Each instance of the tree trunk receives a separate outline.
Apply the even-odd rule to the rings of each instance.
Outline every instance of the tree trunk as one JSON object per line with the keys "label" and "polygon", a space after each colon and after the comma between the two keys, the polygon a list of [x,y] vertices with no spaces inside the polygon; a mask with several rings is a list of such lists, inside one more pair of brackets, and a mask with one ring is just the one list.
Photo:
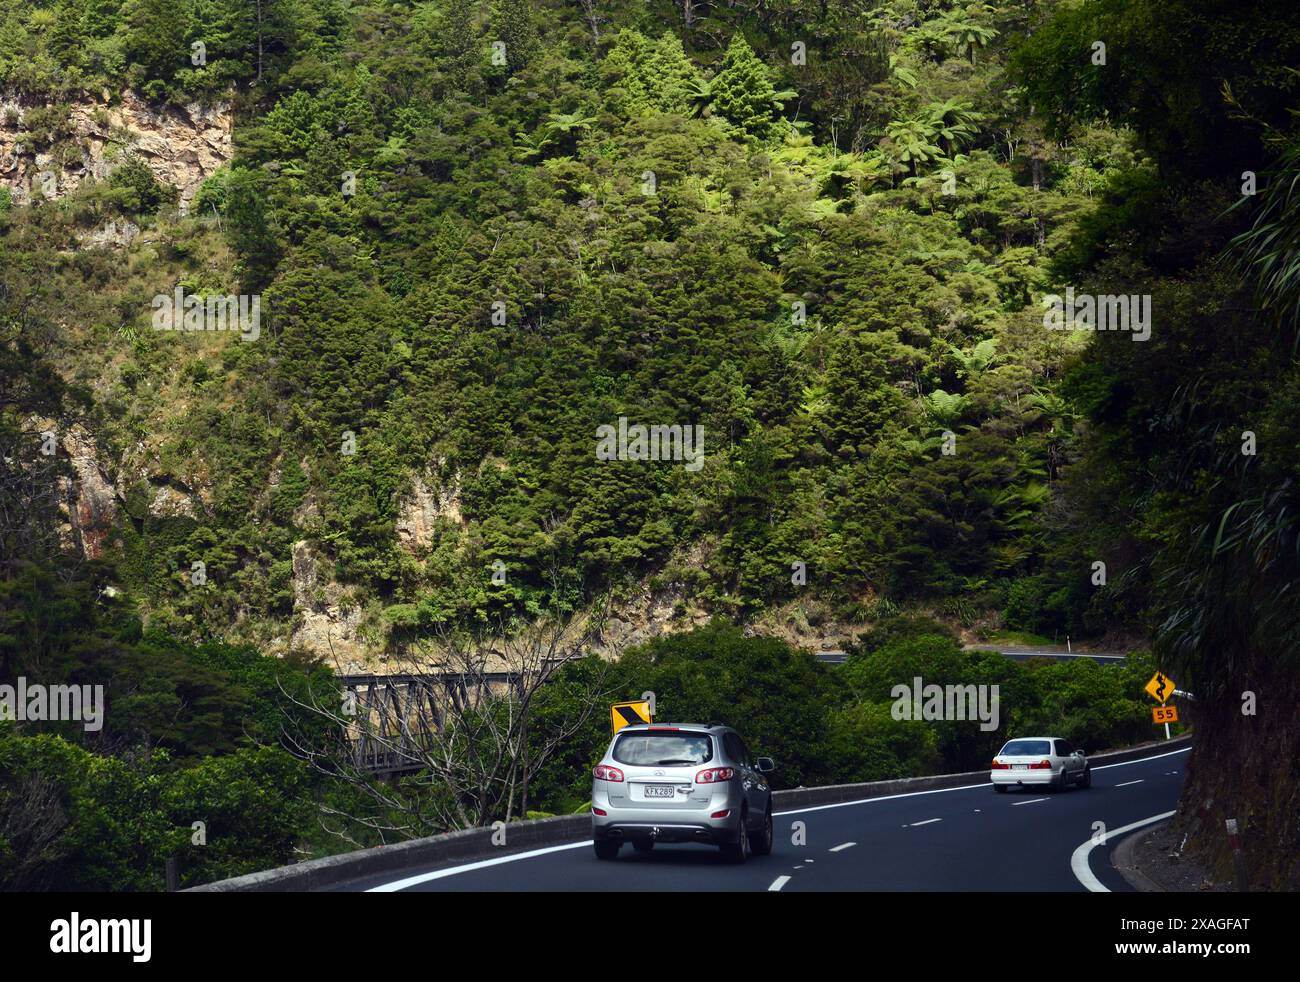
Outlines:
{"label": "tree trunk", "polygon": [[[1300,704],[1300,680],[1275,653],[1254,655],[1222,697],[1190,703],[1196,741],[1186,767],[1186,779],[1173,826],[1176,832],[1188,834],[1187,850],[1206,863],[1220,881],[1233,882],[1233,858],[1225,826],[1227,819],[1237,820],[1250,888],[1273,891],[1300,889],[1300,724],[1295,707]],[[1254,692],[1258,701],[1258,715],[1243,715],[1243,692]]]}

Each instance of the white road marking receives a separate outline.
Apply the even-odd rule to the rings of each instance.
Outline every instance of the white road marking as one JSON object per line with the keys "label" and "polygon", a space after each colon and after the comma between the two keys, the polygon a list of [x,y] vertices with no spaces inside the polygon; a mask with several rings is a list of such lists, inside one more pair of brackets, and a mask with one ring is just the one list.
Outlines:
{"label": "white road marking", "polygon": [[935,819],[926,820],[914,823],[909,827],[916,827],[931,824],[936,822],[940,822],[943,820],[940,818],[933,818]]}
{"label": "white road marking", "polygon": [[1189,752],[1192,747],[1187,747],[1166,753],[1113,764],[1101,765],[1094,766],[1090,769],[1098,770],[1152,761],[1166,757]]}
{"label": "white road marking", "polygon": [[839,808],[910,797],[975,789],[985,789],[989,786],[987,782],[977,784],[965,785],[957,787],[904,793],[808,807],[777,812],[773,816],[790,815]]}
{"label": "white road marking", "polygon": [[[1089,839],[1075,849],[1071,858],[1071,869],[1076,878],[1090,892],[1111,892],[1093,873],[1089,864],[1089,854],[1094,847],[1101,844]],[[1175,812],[1171,810],[1121,827],[1107,832],[1105,836],[1106,840],[1171,817]]]}
{"label": "white road marking", "polygon": [[1014,806],[1018,806],[1033,803],[1040,802],[1048,800],[1047,798],[1039,798],[1037,799],[1032,799],[1013,803]]}
{"label": "white road marking", "polygon": [[585,840],[581,842],[553,846],[471,863],[455,867],[423,873],[370,888],[366,892],[396,892],[420,884],[453,875],[566,850],[589,847],[591,841]]}
{"label": "white road marking", "polygon": [[1143,783],[1143,779],[1140,779],[1132,781],[1126,782],[1114,785],[1116,788],[1128,786],[1140,783]]}
{"label": "white road marking", "polygon": [[847,842],[831,848],[827,850],[833,853],[843,851],[856,845],[856,842]]}
{"label": "white road marking", "polygon": [[780,891],[786,883],[790,881],[791,877],[787,875],[781,875],[783,876],[778,876],[768,888],[768,892],[773,892]]}
{"label": "white road marking", "polygon": [[[430,881],[505,863],[519,861],[566,850],[590,847],[590,839],[579,842],[548,847],[423,873],[369,888],[366,892],[395,892]],[[790,815],[837,808],[866,805],[871,803],[909,797],[976,789],[987,789],[988,782],[976,784],[883,796],[775,812],[774,815]],[[1166,753],[1113,764],[1094,766],[1094,770],[1131,765],[1189,752],[1191,748],[1186,747]],[[809,859],[804,862],[811,864],[814,860]]]}

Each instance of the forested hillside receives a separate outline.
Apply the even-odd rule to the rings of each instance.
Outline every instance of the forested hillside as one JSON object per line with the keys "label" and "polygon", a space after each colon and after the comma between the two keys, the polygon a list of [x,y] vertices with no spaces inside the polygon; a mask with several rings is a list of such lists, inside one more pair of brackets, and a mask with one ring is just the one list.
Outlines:
{"label": "forested hillside", "polygon": [[[0,676],[122,665],[119,697],[137,700],[95,751],[162,747],[168,782],[178,766],[247,743],[233,719],[318,676],[317,658],[367,663],[445,634],[587,608],[609,594],[625,617],[650,597],[682,628],[707,620],[877,623],[902,610],[1047,637],[1151,636],[1158,661],[1196,691],[1214,760],[1250,758],[1260,783],[1197,763],[1186,800],[1239,798],[1261,844],[1260,882],[1285,883],[1295,839],[1296,559],[1296,201],[1297,15],[1278,2],[1227,13],[1193,0],[838,0],[427,0],[0,0],[0,441],[4,442]],[[891,744],[863,695],[820,684],[830,770],[808,779],[858,779],[968,760],[914,734]],[[1151,334],[1046,329],[1043,298],[1071,292],[1148,297]],[[158,302],[174,293],[259,298],[256,332],[156,331]],[[114,110],[180,127],[232,127],[220,167],[124,137]],[[600,433],[621,423],[699,433],[700,459],[602,459]],[[1134,710],[1119,693],[1079,730],[1104,741],[1134,734]],[[1240,714],[1242,691],[1273,692],[1256,718]],[[1218,861],[1227,861],[1208,825],[1191,830]],[[251,651],[290,656],[264,671],[247,662]],[[288,859],[287,830],[260,855]],[[551,803],[576,804],[557,771]]]}
{"label": "forested hillside", "polygon": [[[1144,167],[1125,130],[1082,125],[1065,141],[1049,141],[1005,67],[1005,52],[1045,8],[939,4],[537,4],[273,4],[259,75],[244,9],[204,3],[160,34],[153,4],[91,5],[72,29],[67,4],[45,12],[57,30],[12,4],[0,80],[23,100],[63,100],[130,61],[140,91],[161,100],[203,99],[238,78],[234,159],[201,187],[190,217],[168,217],[162,192],[91,204],[104,183],[5,219],[25,262],[52,270],[32,313],[59,325],[50,354],[68,379],[95,391],[86,419],[123,502],[111,532],[121,574],[154,623],[186,637],[283,638],[295,614],[292,543],[306,543],[314,580],[344,583],[372,649],[443,623],[520,612],[643,580],[709,612],[748,617],[803,590],[822,614],[863,621],[883,602],[949,601],[948,613],[1009,610],[1011,626],[1051,634],[1101,632],[1114,606],[1077,550],[1054,562],[1041,516],[1076,447],[1075,412],[1056,384],[1082,337],[1043,332],[1037,298],[1051,283],[1048,265],[1112,179]],[[150,332],[150,300],[180,284],[190,291],[260,293],[263,337],[247,344]],[[703,427],[703,469],[595,459],[597,427],[629,423]],[[116,206],[158,225],[124,257],[62,253],[72,231]],[[403,502],[423,495],[443,506],[415,542],[398,536]],[[164,58],[204,38],[209,63],[201,71]],[[30,149],[59,154],[59,127],[52,121]],[[164,485],[185,496],[182,510],[150,507]],[[180,573],[204,561],[209,583],[196,592]]]}

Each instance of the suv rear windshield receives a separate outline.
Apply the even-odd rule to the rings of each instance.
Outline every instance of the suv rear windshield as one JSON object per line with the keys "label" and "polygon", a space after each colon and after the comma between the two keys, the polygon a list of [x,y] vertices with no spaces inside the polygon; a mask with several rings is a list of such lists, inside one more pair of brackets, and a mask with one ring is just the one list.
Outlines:
{"label": "suv rear windshield", "polygon": [[1051,755],[1051,750],[1050,742],[1045,740],[1014,740],[1007,743],[1000,752],[999,756],[1014,756]]}
{"label": "suv rear windshield", "polygon": [[707,734],[699,733],[643,730],[623,733],[615,743],[612,754],[616,762],[637,766],[682,766],[700,764],[711,760],[713,755],[712,740]]}

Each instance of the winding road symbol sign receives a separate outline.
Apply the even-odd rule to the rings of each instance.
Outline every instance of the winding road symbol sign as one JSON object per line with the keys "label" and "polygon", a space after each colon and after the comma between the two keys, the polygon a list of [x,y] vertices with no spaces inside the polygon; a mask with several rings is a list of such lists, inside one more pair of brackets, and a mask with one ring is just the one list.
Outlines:
{"label": "winding road symbol sign", "polygon": [[649,700],[639,700],[613,704],[611,710],[612,732],[617,733],[625,726],[638,723],[652,723]]}
{"label": "winding road symbol sign", "polygon": [[1158,701],[1164,704],[1170,697],[1176,688],[1176,684],[1171,678],[1157,671],[1145,687],[1145,691]]}

